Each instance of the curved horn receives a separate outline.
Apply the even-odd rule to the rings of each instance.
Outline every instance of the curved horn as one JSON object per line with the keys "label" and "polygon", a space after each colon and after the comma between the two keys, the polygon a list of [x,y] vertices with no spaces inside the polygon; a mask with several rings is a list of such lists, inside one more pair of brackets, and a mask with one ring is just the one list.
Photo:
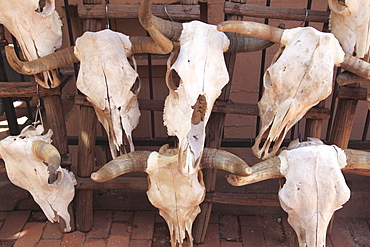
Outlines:
{"label": "curved horn", "polygon": [[49,176],[48,183],[50,184],[54,183],[57,178],[56,176],[56,172],[60,165],[61,161],[61,157],[59,151],[51,144],[44,141],[39,140],[32,142],[32,151],[35,157],[42,160],[48,167],[47,171],[48,169]]}
{"label": "curved horn", "polygon": [[370,152],[363,151],[350,149],[345,149],[344,151],[347,157],[347,164],[343,169],[342,167],[342,172],[354,173],[355,174],[361,175],[365,175],[369,176],[370,170]]}
{"label": "curved horn", "polygon": [[151,151],[137,151],[129,153],[120,156],[113,160],[112,160],[106,164],[97,171],[91,174],[91,179],[97,182],[103,182],[108,181],[117,177],[123,174],[136,171],[141,171],[145,172],[147,165],[147,161]]}
{"label": "curved horn", "polygon": [[275,156],[264,161],[258,163],[250,167],[251,169],[251,175],[249,176],[238,176],[231,174],[226,176],[227,180],[231,185],[236,186],[241,186],[258,182],[263,181],[268,179],[279,178],[283,177],[280,172],[280,166],[281,162],[279,157]]}
{"label": "curved horn", "polygon": [[[283,31],[282,29],[273,27],[265,24],[247,21],[226,21],[218,24],[217,29],[224,32],[233,32],[238,33],[257,38],[270,41],[276,43],[280,43],[281,38]],[[346,54],[343,61],[340,65],[336,65],[357,75],[366,79],[370,80],[370,63],[364,61],[351,55]]]}
{"label": "curved horn", "polygon": [[225,21],[223,22],[222,22],[217,25],[217,29],[220,31],[227,32],[233,32],[257,38],[264,40],[267,40],[276,43],[280,43],[281,38],[283,31],[282,29],[273,27],[265,24],[255,22],[245,21]]}
{"label": "curved horn", "polygon": [[[162,54],[166,54],[171,52],[173,48],[173,44],[162,32],[161,33],[162,29],[160,24],[156,22],[156,18],[152,15],[151,8],[151,0],[144,0],[139,9],[139,20],[141,24],[148,32],[153,40],[157,43],[160,48],[162,48]],[[169,28],[167,26],[163,29]]]}
{"label": "curved horn", "polygon": [[11,67],[17,72],[21,74],[29,75],[33,75],[37,74],[64,66],[73,63],[78,62],[77,58],[74,54],[74,46],[69,47],[55,52],[51,54],[44,57],[39,58],[39,59],[26,62],[20,61],[15,52],[13,47],[7,46],[5,47],[6,55],[7,59]]}
{"label": "curved horn", "polygon": [[256,38],[247,36],[239,36],[235,35],[235,33],[226,32],[225,34],[226,34],[230,41],[230,44],[228,49],[227,52],[233,53],[250,52],[262,50],[267,48],[273,45],[274,43],[269,41]]}
{"label": "curved horn", "polygon": [[221,169],[240,176],[247,176],[251,174],[251,170],[247,163],[237,156],[229,152],[222,150],[217,149],[205,148],[202,155],[201,164],[200,163],[201,168],[216,168]]}

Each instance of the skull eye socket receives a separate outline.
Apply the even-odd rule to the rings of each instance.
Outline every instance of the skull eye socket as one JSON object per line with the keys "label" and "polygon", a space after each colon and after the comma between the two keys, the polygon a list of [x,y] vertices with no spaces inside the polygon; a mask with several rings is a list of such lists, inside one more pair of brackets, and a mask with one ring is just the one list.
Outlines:
{"label": "skull eye socket", "polygon": [[181,79],[177,72],[175,72],[177,71],[172,69],[169,73],[167,77],[167,85],[171,90],[175,90],[179,87],[181,83]]}
{"label": "skull eye socket", "polygon": [[141,85],[141,82],[139,77],[137,77],[135,82],[132,86],[131,89],[130,89],[133,94],[136,95],[139,93]]}
{"label": "skull eye socket", "polygon": [[41,14],[44,16],[48,16],[54,11],[54,7],[53,2],[52,0],[39,0],[38,4],[38,8],[34,11]]}

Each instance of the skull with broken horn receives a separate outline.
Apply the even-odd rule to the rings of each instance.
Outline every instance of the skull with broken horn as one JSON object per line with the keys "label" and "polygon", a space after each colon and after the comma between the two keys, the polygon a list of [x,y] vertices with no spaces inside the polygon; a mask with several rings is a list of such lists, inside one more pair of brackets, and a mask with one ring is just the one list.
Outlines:
{"label": "skull with broken horn", "polygon": [[312,138],[305,142],[293,141],[286,150],[283,150],[279,155],[266,160],[251,166],[251,175],[244,177],[232,175],[228,175],[227,179],[229,183],[235,186],[241,186],[273,178],[285,177],[286,181],[279,191],[279,198],[281,206],[288,214],[288,221],[294,229],[297,235],[300,246],[325,246],[327,228],[330,220],[334,212],[342,207],[350,198],[350,191],[345,182],[342,172],[346,172],[360,174],[365,170],[370,170],[370,153],[362,151],[348,149],[343,150],[334,145],[325,145],[318,139]]}
{"label": "skull with broken horn", "polygon": [[65,224],[64,231],[68,232],[72,230],[71,228],[70,217],[68,210],[68,206],[73,199],[75,192],[74,188],[76,181],[72,172],[60,167],[61,158],[58,151],[51,143],[52,130],[42,136],[39,130],[41,130],[28,125],[18,136],[9,136],[0,141],[0,154],[5,163],[6,170],[9,180],[15,185],[29,191],[36,203],[39,205],[50,222],[60,221],[60,217],[64,220]]}
{"label": "skull with broken horn", "polygon": [[245,162],[236,156],[225,151],[205,148],[200,165],[195,173],[186,177],[178,171],[178,149],[172,149],[165,145],[160,148],[159,152],[137,151],[120,156],[106,164],[96,172],[91,175],[92,180],[99,182],[105,182],[126,173],[136,171],[146,172],[148,175],[148,187],[147,195],[150,202],[159,209],[161,215],[166,221],[170,231],[171,239],[171,246],[182,245],[187,234],[188,238],[188,246],[193,246],[192,229],[193,222],[200,211],[199,204],[203,201],[205,194],[205,188],[202,175],[200,168],[217,168],[225,170],[235,174],[249,175],[249,167]]}
{"label": "skull with broken horn", "polygon": [[[22,1],[16,0],[4,0],[0,7],[0,21],[18,41],[25,58],[29,61],[43,57],[52,53],[62,45],[62,23],[57,12],[55,10],[55,0],[46,0],[42,1],[38,0],[26,0]],[[59,79],[56,71],[49,71],[42,74],[36,75],[37,82],[42,86],[46,88],[55,87],[60,84],[60,79]]]}

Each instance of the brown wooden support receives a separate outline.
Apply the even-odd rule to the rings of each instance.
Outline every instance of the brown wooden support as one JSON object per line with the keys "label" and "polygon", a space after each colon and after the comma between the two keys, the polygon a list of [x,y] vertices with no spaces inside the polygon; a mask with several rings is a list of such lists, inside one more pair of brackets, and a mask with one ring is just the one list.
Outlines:
{"label": "brown wooden support", "polygon": [[[94,159],[95,157],[94,152],[96,132],[97,117],[92,107],[80,106],[79,138],[78,147],[77,176],[89,178],[94,169]],[[79,231],[88,231],[92,229],[93,223],[93,190],[77,190],[75,199],[76,209],[76,226]],[[83,31],[97,31],[101,30],[101,20],[97,19],[85,19],[83,25]],[[83,4],[102,4],[101,0],[84,0]]]}
{"label": "brown wooden support", "polygon": [[[138,18],[139,4],[109,4],[107,13],[106,11],[106,4],[97,5],[78,5],[78,13],[79,17],[84,19],[93,18],[103,19],[107,18],[108,13],[109,18],[129,18],[134,19]],[[188,21],[198,19],[200,18],[200,7],[197,2],[196,5],[175,5],[171,4],[166,6],[167,14],[163,4],[152,4],[152,11],[153,15],[166,19],[170,17],[174,20],[179,20]]]}

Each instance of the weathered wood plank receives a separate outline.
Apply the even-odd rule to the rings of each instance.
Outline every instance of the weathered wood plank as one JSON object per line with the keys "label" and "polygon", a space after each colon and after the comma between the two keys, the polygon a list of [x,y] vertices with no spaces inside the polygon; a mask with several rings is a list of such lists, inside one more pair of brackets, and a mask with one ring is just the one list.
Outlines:
{"label": "weathered wood plank", "polygon": [[[226,102],[220,101],[216,101],[213,107],[212,112],[228,114],[249,115],[254,116],[258,116],[259,112],[257,104],[240,103],[228,101]],[[141,110],[162,111],[164,107],[164,101],[160,100],[138,99],[140,111]],[[315,119],[329,119],[330,115],[330,112],[328,108],[320,107],[314,107],[308,111],[304,117]],[[77,95],[75,98],[75,104],[85,106],[91,106],[90,102],[86,100],[85,96],[81,95]]]}
{"label": "weathered wood plank", "polygon": [[367,88],[357,87],[351,87],[341,86],[338,91],[337,98],[342,99],[367,101]]}
{"label": "weathered wood plank", "polygon": [[234,205],[255,206],[267,206],[280,207],[280,205],[277,194],[242,194],[230,193],[214,192],[210,192],[206,194],[206,196],[204,202],[226,204]]}
{"label": "weathered wood plank", "polygon": [[315,22],[319,22],[323,23],[328,22],[329,18],[329,12],[325,11],[299,9],[285,8],[275,7],[261,6],[249,4],[244,4],[236,3],[228,1],[225,1],[224,10],[226,14],[232,14],[244,16],[264,18],[274,19],[289,20],[300,21]]}
{"label": "weathered wood plank", "polygon": [[[85,19],[92,18],[96,18],[103,19],[107,18],[107,13],[109,18],[138,18],[139,4],[108,4],[108,12],[106,12],[106,4],[99,4],[97,5],[78,5],[78,13],[79,17]],[[200,5],[162,5],[164,4],[157,5],[153,4],[152,7],[152,13],[156,16],[166,19],[169,19],[169,15],[173,20],[194,20],[200,18]],[[167,14],[165,9],[165,8],[167,9]]]}
{"label": "weathered wood plank", "polygon": [[47,89],[37,86],[37,82],[0,82],[0,97],[27,97],[40,96],[57,95],[61,95],[60,89],[58,88],[51,89]]}
{"label": "weathered wood plank", "polygon": [[76,188],[79,190],[91,190],[96,189],[119,190],[131,190],[146,191],[148,188],[147,178],[145,177],[118,177],[112,180],[103,183],[99,183],[92,180],[88,177],[82,177],[76,176],[77,183]]}

